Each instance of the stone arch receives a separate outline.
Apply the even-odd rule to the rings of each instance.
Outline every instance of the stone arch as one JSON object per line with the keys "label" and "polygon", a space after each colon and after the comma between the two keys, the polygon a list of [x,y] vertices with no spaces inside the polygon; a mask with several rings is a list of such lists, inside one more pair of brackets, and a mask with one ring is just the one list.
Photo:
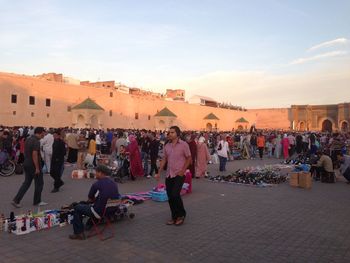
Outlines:
{"label": "stone arch", "polygon": [[166,125],[164,120],[160,120],[159,123],[159,129],[161,130],[165,130],[166,129]]}
{"label": "stone arch", "polygon": [[238,131],[242,131],[243,130],[243,126],[242,125],[238,125],[237,129]]}
{"label": "stone arch", "polygon": [[95,129],[99,128],[98,119],[96,115],[92,115],[90,119],[90,128],[94,128]]}
{"label": "stone arch", "polygon": [[207,123],[206,126],[206,130],[208,131],[212,131],[213,127],[214,126],[210,123]]}
{"label": "stone arch", "polygon": [[327,132],[332,133],[333,128],[333,124],[329,119],[325,119],[322,123],[322,132]]}
{"label": "stone arch", "polygon": [[342,122],[341,120],[339,127],[340,125],[340,130],[343,132],[348,132],[349,130],[349,125],[348,121],[344,120]]}
{"label": "stone arch", "polygon": [[302,121],[300,123],[299,121],[298,129],[299,127],[299,131],[305,131],[306,128],[305,123],[306,122]]}
{"label": "stone arch", "polygon": [[329,121],[332,123],[332,130],[334,130],[334,127],[335,129],[337,123],[330,117],[325,117],[318,120],[318,129],[322,131],[323,129],[323,125],[324,121],[328,120]]}
{"label": "stone arch", "polygon": [[86,127],[86,123],[85,118],[82,114],[79,114],[77,118],[77,128],[84,128]]}

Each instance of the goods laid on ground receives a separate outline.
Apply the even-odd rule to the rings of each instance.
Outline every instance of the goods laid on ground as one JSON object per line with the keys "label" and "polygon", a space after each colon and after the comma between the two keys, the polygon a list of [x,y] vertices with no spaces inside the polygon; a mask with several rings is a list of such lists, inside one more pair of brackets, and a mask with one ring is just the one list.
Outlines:
{"label": "goods laid on ground", "polygon": [[[25,214],[15,216],[13,212],[11,212],[8,218],[1,214],[0,219],[0,232],[6,232],[21,235],[44,229],[49,229],[55,226],[63,226],[72,223],[73,217],[74,206],[80,203],[72,203],[71,205],[65,206],[58,210],[48,210],[35,214],[30,211]],[[130,212],[133,205],[142,203],[146,200],[151,200],[163,202],[169,200],[166,192],[165,185],[160,184],[153,188],[152,191],[122,195],[121,199],[115,200],[109,200],[114,202],[118,201],[118,206],[112,216],[111,220],[112,222],[126,217],[133,218],[134,214]],[[182,188],[181,195],[191,193],[192,189],[192,174],[186,171],[186,178]],[[72,173],[72,178],[78,179],[85,178],[95,178],[90,173],[89,169],[87,170],[74,170]],[[79,202],[82,203],[88,204],[85,202]]]}
{"label": "goods laid on ground", "polygon": [[297,166],[296,164],[293,171],[296,172],[309,172],[311,168],[312,167],[308,164],[298,164]]}
{"label": "goods laid on ground", "polygon": [[317,161],[317,157],[313,156],[309,156],[308,154],[295,154],[292,156],[287,160],[282,163],[287,164],[297,165],[304,164],[309,164],[307,165],[313,164]]}
{"label": "goods laid on ground", "polygon": [[161,184],[156,187],[153,188],[151,192],[150,190],[151,198],[154,201],[161,202],[168,201],[168,198],[165,185],[161,185]]}
{"label": "goods laid on ground", "polygon": [[[11,212],[8,218],[1,214],[0,219],[0,232],[5,232],[12,233],[18,235],[28,234],[32,232],[41,230],[45,229],[49,229],[56,226],[64,226],[72,223],[74,206],[79,203],[72,203],[71,205],[65,206],[58,210],[46,210],[42,212],[34,214],[30,211],[25,214],[15,216],[14,212]],[[116,221],[125,217],[133,218],[134,214],[129,212],[134,203],[127,199],[122,199],[119,204],[113,215],[112,221]],[[82,203],[87,203],[85,202],[79,202]]]}
{"label": "goods laid on ground", "polygon": [[231,174],[224,176],[220,175],[218,176],[214,176],[207,178],[211,181],[216,182],[223,182],[235,184],[248,185],[263,187],[265,186],[269,186],[285,182],[286,180],[286,175],[281,175],[280,170],[271,166],[263,166],[265,167],[260,167],[241,169]]}
{"label": "goods laid on ground", "polygon": [[63,226],[71,223],[73,217],[72,213],[60,211],[61,210],[47,210],[42,212],[35,214],[30,211],[25,214],[15,216],[13,211],[10,213],[10,217],[6,218],[2,213],[1,217],[0,222],[1,231],[12,233],[18,235],[28,234],[34,231],[45,229],[50,229],[50,228],[58,225]]}
{"label": "goods laid on ground", "polygon": [[73,170],[71,174],[71,178],[74,179],[94,179],[96,175],[95,169],[88,169],[84,170],[81,169],[77,170]]}
{"label": "goods laid on ground", "polygon": [[[103,165],[107,165],[107,166],[111,164],[113,161],[111,157],[111,155],[98,153],[97,155],[96,153],[96,163],[97,165],[101,164]],[[92,165],[90,164],[93,164],[93,158],[91,159],[90,157],[90,161],[85,163]]]}
{"label": "goods laid on ground", "polygon": [[[74,179],[95,179],[96,177],[96,173],[95,166],[91,164],[86,165],[86,169],[77,169],[72,171],[71,174],[71,178]],[[112,173],[112,177],[114,177],[114,174],[118,172],[118,164],[116,161],[110,162],[109,163],[109,159],[105,159],[108,160],[109,165],[107,165],[109,169],[110,169]]]}
{"label": "goods laid on ground", "polygon": [[[152,191],[133,193],[129,193],[125,195],[122,196],[122,198],[127,198],[135,202],[140,202],[140,203],[147,200],[151,200],[159,202],[163,202],[168,201],[168,198],[165,185],[163,184],[158,184],[158,185],[151,190]],[[187,194],[192,192],[192,189],[191,184],[185,182],[182,187],[182,189],[180,194],[183,195]]]}

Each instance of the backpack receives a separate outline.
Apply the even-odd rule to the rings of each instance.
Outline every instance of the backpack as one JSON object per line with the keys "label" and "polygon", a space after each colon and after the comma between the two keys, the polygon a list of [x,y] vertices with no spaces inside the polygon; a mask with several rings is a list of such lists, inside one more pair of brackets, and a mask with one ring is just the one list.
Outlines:
{"label": "backpack", "polygon": [[23,174],[23,168],[22,164],[16,164],[15,169],[15,174]]}

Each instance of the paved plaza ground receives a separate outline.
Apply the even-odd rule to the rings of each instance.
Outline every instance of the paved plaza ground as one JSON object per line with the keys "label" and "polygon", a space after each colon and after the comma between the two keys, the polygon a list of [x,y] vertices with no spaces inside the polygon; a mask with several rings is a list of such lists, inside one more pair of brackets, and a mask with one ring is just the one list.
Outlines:
{"label": "paved plaza ground", "polygon": [[[194,180],[193,193],[183,198],[188,213],[185,224],[180,227],[164,225],[170,216],[168,204],[149,201],[134,207],[136,217],[132,220],[125,220],[114,225],[116,236],[103,242],[96,237],[83,241],[68,240],[68,235],[72,233],[72,226],[58,227],[21,236],[5,233],[0,233],[0,262],[100,262],[266,262],[350,262],[350,186],[342,182],[331,184],[314,183],[311,190],[292,188],[286,183],[274,187],[262,188],[216,183],[201,179]],[[85,199],[93,179],[73,180],[69,177],[71,168],[67,167],[64,175],[65,185],[59,193],[51,194],[52,180],[49,176],[45,176],[45,185],[42,199],[50,204],[44,209],[53,209],[72,202]],[[33,185],[22,200],[23,208],[14,210],[10,203],[23,180],[24,175],[14,175],[7,178],[0,178],[0,211],[9,214],[11,210],[18,214],[31,209],[37,211],[32,205]],[[153,179],[142,179],[134,182],[128,182],[119,185],[121,193],[150,190],[157,182]],[[248,160],[228,162],[227,169],[233,171],[239,168],[279,162],[278,160]],[[210,174],[218,174],[218,165],[209,165]]]}

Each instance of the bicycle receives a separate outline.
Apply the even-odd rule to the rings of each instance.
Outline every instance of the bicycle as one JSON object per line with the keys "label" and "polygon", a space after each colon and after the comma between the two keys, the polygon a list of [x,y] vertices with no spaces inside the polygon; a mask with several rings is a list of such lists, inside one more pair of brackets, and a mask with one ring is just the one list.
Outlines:
{"label": "bicycle", "polygon": [[4,151],[1,151],[0,154],[0,176],[6,177],[10,176],[15,173],[16,166],[15,162],[10,159],[8,153]]}

